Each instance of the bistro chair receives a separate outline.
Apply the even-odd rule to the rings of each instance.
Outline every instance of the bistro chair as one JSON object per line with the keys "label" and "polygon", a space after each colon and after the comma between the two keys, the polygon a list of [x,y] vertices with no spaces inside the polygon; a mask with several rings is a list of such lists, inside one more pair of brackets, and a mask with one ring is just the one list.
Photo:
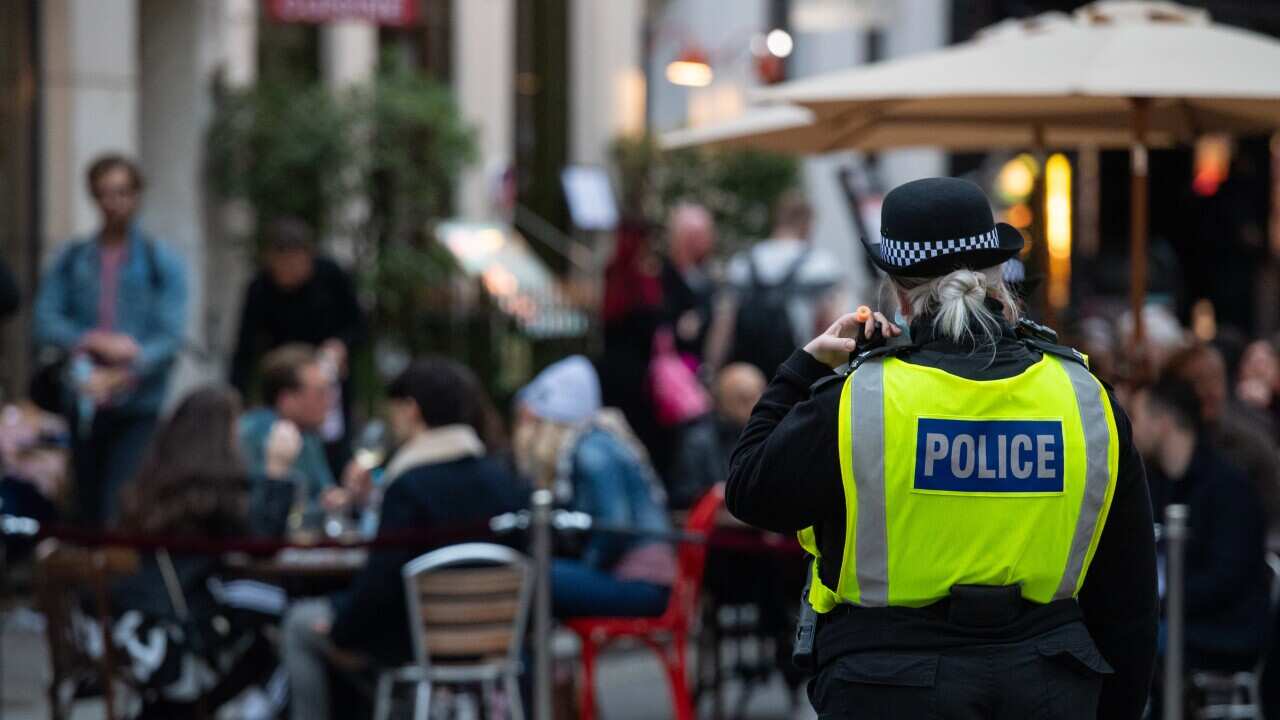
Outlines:
{"label": "bistro chair", "polygon": [[[677,576],[672,588],[668,607],[662,615],[652,618],[604,618],[588,617],[571,619],[566,624],[581,640],[582,680],[579,713],[580,720],[595,720],[595,666],[597,656],[608,643],[623,638],[639,639],[656,653],[668,675],[674,717],[678,720],[693,720],[694,712],[686,675],[686,659],[688,639],[699,601],[707,549],[704,541],[682,542],[679,547]],[[709,536],[724,500],[723,485],[716,485],[693,507],[683,528],[688,535],[704,539]]]}
{"label": "bistro chair", "polygon": [[1214,672],[1193,672],[1191,676],[1192,685],[1204,699],[1204,703],[1194,710],[1193,717],[1197,720],[1262,720],[1260,683],[1266,663],[1277,638],[1272,636],[1277,617],[1280,612],[1280,556],[1269,552],[1266,557],[1268,575],[1270,580],[1269,611],[1267,623],[1267,634],[1258,661],[1252,670],[1232,673]]}
{"label": "bistro chair", "polygon": [[436,685],[481,685],[485,703],[501,683],[514,720],[524,720],[518,683],[521,667],[520,655],[533,588],[533,576],[527,558],[506,546],[484,543],[465,543],[432,551],[406,564],[402,570],[415,655],[414,664],[383,672],[377,682],[374,720],[388,720],[395,684],[415,685],[414,720],[428,719],[432,692]]}
{"label": "bistro chair", "polygon": [[[120,548],[103,548],[93,549],[63,544],[55,539],[45,539],[36,549],[35,595],[38,608],[44,614],[52,675],[48,689],[51,718],[61,720],[71,717],[73,705],[79,700],[102,696],[107,720],[118,718],[115,688],[117,663],[112,642],[112,619],[108,596],[108,587],[112,579],[138,573],[139,559],[135,550]],[[81,608],[81,599],[88,597],[96,630]]]}

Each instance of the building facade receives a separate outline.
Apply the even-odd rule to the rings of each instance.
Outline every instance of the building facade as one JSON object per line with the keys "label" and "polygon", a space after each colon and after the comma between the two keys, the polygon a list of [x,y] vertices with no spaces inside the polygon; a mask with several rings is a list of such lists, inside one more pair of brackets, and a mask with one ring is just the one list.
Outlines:
{"label": "building facade", "polygon": [[[352,7],[408,6],[413,21],[400,28],[352,16],[301,23],[282,22],[283,8],[337,8],[344,3],[255,0],[0,0],[0,80],[5,90],[0,107],[0,209],[6,218],[0,254],[19,274],[28,305],[42,269],[63,242],[95,232],[97,218],[82,179],[89,161],[112,150],[138,158],[148,182],[140,221],[146,228],[180,253],[189,269],[191,293],[188,346],[175,388],[224,376],[242,291],[255,262],[227,231],[245,222],[243,209],[216,204],[204,184],[204,137],[214,110],[215,87],[245,87],[277,64],[294,64],[336,89],[372,81],[380,55],[392,46],[411,48],[424,68],[451,86],[465,120],[475,128],[480,156],[455,189],[454,208],[462,218],[481,219],[492,212],[496,181],[517,161],[519,105],[532,88],[556,89],[549,103],[562,119],[542,141],[558,138],[565,151],[551,158],[556,162],[603,163],[609,140],[620,131],[637,129],[643,115],[634,98],[640,63],[641,0],[537,0],[384,0],[379,3],[351,3]],[[6,397],[21,396],[30,370],[29,315],[5,324],[0,384]],[[518,72],[530,70],[516,52],[544,53],[542,36],[520,36],[519,21],[549,23],[557,31],[550,35],[568,75],[518,82]],[[342,238],[333,238],[337,256],[343,257]]]}

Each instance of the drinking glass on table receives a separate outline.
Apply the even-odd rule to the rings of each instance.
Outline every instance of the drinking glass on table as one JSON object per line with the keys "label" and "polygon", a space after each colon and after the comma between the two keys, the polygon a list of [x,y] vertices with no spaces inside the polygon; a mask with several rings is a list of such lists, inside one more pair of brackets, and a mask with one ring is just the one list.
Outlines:
{"label": "drinking glass on table", "polygon": [[386,423],[375,418],[365,425],[356,444],[354,459],[360,470],[368,475],[369,488],[360,517],[359,528],[361,534],[371,538],[376,532],[379,518],[383,489],[382,485],[383,467],[387,457],[388,434]]}

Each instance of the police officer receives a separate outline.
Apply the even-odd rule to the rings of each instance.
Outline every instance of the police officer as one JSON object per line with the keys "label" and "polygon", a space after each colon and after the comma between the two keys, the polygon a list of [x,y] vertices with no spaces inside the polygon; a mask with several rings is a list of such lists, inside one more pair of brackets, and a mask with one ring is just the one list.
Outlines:
{"label": "police officer", "polygon": [[[1000,266],[1024,246],[1015,228],[993,222],[989,201],[975,184],[953,178],[929,178],[905,184],[884,197],[880,239],[864,244],[874,263],[886,272],[910,336],[877,312],[864,324],[850,314],[780,366],[733,453],[726,500],[732,513],[747,523],[777,532],[796,532],[813,559],[808,601],[818,616],[810,699],[821,718],[1140,718],[1154,663],[1158,614],[1153,524],[1144,473],[1125,414],[1079,353],[1050,343],[1047,333],[1021,333],[1016,301],[1001,277]],[[867,350],[878,330],[889,344]]]}

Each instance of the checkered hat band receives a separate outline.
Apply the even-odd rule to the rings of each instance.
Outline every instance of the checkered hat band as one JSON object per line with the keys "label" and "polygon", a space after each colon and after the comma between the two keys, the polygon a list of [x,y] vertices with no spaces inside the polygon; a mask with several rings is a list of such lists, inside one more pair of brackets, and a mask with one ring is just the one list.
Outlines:
{"label": "checkered hat band", "polygon": [[880,254],[885,263],[897,267],[906,267],[925,260],[979,249],[997,249],[1001,246],[997,230],[994,228],[985,233],[968,237],[944,240],[916,242],[897,241],[887,237],[882,237],[880,245]]}

